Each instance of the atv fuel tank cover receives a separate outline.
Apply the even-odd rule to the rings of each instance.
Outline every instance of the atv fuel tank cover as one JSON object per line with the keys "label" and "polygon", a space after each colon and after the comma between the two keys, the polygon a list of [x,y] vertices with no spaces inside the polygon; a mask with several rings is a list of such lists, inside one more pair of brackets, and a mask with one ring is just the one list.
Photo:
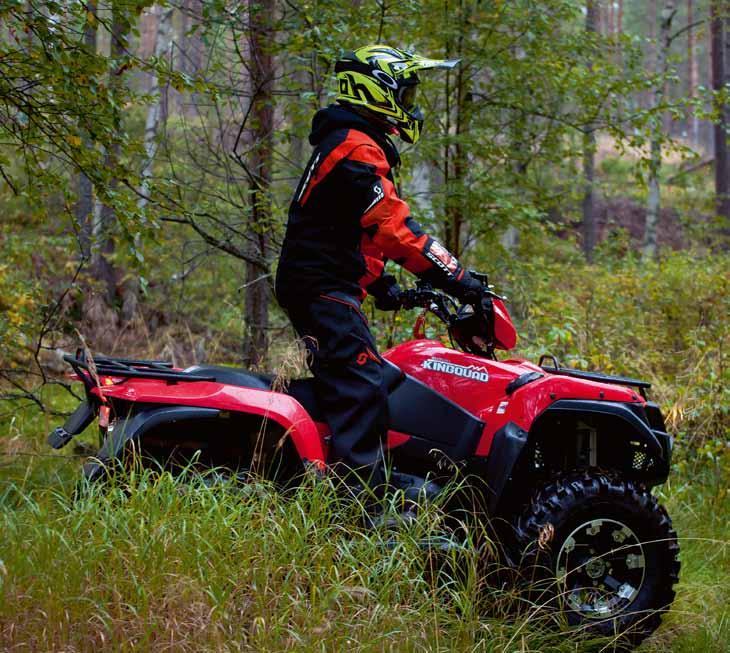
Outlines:
{"label": "atv fuel tank cover", "polygon": [[505,392],[508,396],[512,394],[521,387],[545,376],[543,373],[534,371],[530,372],[527,372],[514,379],[506,386]]}

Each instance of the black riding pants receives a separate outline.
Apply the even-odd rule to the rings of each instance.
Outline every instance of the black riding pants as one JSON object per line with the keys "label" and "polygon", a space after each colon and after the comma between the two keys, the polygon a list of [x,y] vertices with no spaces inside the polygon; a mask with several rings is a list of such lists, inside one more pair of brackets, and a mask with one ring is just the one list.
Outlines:
{"label": "black riding pants", "polygon": [[375,341],[357,300],[343,293],[331,293],[297,304],[287,306],[288,314],[297,333],[304,342],[308,352],[308,363],[315,380],[319,403],[332,433],[330,463],[341,463],[374,481],[379,480],[383,452],[382,442],[387,428],[387,394],[383,379],[383,362],[377,351]]}

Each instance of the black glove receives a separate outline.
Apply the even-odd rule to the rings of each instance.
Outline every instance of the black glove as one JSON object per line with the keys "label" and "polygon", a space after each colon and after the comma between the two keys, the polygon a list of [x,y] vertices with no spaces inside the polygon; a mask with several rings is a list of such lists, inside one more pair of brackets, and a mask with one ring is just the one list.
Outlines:
{"label": "black glove", "polygon": [[367,287],[367,292],[373,296],[375,300],[375,306],[380,310],[398,310],[401,306],[400,296],[402,291],[395,278],[391,275],[383,275]]}
{"label": "black glove", "polygon": [[484,295],[484,288],[483,283],[470,275],[469,271],[465,270],[461,278],[462,279],[450,281],[444,289],[445,291],[461,301],[462,303],[475,304],[480,304]]}

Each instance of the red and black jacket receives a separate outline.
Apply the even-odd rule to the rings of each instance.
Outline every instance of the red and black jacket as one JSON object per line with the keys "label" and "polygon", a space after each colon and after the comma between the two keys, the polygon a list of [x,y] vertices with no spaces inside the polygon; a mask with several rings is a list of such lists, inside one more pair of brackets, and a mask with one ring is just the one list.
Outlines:
{"label": "red and black jacket", "polygon": [[436,286],[447,289],[460,283],[465,273],[457,260],[441,245],[422,231],[420,226],[410,215],[409,207],[398,195],[391,170],[400,163],[397,150],[390,140],[359,115],[344,107],[333,105],[315,114],[310,142],[315,148],[291,203],[287,228],[277,271],[276,296],[283,307],[297,304],[319,295],[338,291],[363,299],[369,287],[381,277],[386,260],[391,259]]}

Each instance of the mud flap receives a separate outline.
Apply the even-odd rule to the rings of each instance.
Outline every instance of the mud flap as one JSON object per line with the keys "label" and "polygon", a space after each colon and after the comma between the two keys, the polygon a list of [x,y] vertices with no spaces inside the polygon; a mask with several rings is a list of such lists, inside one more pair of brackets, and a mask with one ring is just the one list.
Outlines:
{"label": "mud flap", "polygon": [[513,469],[527,441],[528,433],[512,422],[508,422],[505,426],[496,432],[492,443],[487,464],[486,479],[489,494],[487,504],[489,514],[494,515]]}
{"label": "mud flap", "polygon": [[54,449],[60,449],[69,443],[73,437],[86,429],[93,420],[96,413],[88,398],[80,403],[76,410],[70,415],[62,427],[58,427],[51,432],[47,439],[48,444]]}

